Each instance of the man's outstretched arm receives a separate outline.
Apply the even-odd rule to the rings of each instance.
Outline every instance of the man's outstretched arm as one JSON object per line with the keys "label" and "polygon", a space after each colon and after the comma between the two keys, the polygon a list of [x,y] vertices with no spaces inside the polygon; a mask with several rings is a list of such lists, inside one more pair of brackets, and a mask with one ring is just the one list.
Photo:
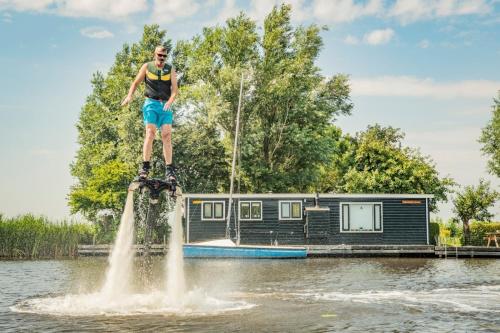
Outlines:
{"label": "man's outstretched arm", "polygon": [[147,67],[147,64],[144,64],[139,71],[139,72],[134,80],[131,85],[129,91],[127,95],[123,100],[120,106],[124,106],[128,104],[132,101],[133,97],[133,95],[139,84],[145,79]]}

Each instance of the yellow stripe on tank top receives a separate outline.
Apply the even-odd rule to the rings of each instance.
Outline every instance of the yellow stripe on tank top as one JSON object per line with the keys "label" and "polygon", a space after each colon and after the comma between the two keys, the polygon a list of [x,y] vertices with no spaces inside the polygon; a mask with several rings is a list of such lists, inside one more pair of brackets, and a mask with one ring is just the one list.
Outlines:
{"label": "yellow stripe on tank top", "polygon": [[[151,80],[159,80],[159,78],[157,74],[156,73],[152,73],[149,71],[146,72],[147,77]],[[166,81],[170,80],[171,76],[170,74],[165,74],[167,75],[162,75],[160,79],[162,81]]]}
{"label": "yellow stripe on tank top", "polygon": [[147,71],[146,74],[149,79],[154,80],[158,80],[158,76],[154,73],[150,73],[152,72]]}

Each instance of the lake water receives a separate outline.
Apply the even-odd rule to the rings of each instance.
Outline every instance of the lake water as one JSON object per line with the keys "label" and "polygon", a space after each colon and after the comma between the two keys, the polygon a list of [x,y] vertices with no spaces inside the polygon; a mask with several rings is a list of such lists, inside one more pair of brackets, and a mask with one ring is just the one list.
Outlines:
{"label": "lake water", "polygon": [[107,263],[106,258],[81,258],[77,260],[30,261],[0,261],[0,332],[108,332],[112,331],[171,332],[456,332],[500,332],[500,260],[490,259],[363,258],[329,258],[297,260],[185,260],[185,269],[189,303],[181,312],[167,307],[162,302],[165,281],[164,258],[156,256],[149,265],[136,258],[134,282],[135,294],[126,300],[111,305],[94,303],[93,294],[102,287]]}

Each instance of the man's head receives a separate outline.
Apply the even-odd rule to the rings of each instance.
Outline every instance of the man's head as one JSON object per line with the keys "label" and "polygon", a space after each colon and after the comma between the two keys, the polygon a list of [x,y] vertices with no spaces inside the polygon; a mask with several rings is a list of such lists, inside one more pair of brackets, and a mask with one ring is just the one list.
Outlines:
{"label": "man's head", "polygon": [[164,64],[166,60],[167,56],[167,52],[166,47],[162,46],[158,46],[155,48],[154,55],[154,59],[157,64]]}

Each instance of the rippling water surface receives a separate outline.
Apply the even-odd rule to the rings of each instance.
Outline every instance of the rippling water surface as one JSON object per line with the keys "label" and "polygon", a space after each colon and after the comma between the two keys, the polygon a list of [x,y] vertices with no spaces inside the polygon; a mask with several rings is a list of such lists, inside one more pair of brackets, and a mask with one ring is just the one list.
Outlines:
{"label": "rippling water surface", "polygon": [[106,258],[83,258],[76,260],[38,261],[0,261],[0,332],[37,331],[49,332],[160,331],[183,332],[326,332],[330,331],[359,332],[500,332],[500,259],[478,259],[364,258],[346,258],[291,260],[186,260],[185,267],[188,296],[181,309],[170,306],[164,292],[164,258],[156,257],[148,264],[136,258],[133,293],[113,301],[100,300],[97,292],[102,286],[107,263]]}

